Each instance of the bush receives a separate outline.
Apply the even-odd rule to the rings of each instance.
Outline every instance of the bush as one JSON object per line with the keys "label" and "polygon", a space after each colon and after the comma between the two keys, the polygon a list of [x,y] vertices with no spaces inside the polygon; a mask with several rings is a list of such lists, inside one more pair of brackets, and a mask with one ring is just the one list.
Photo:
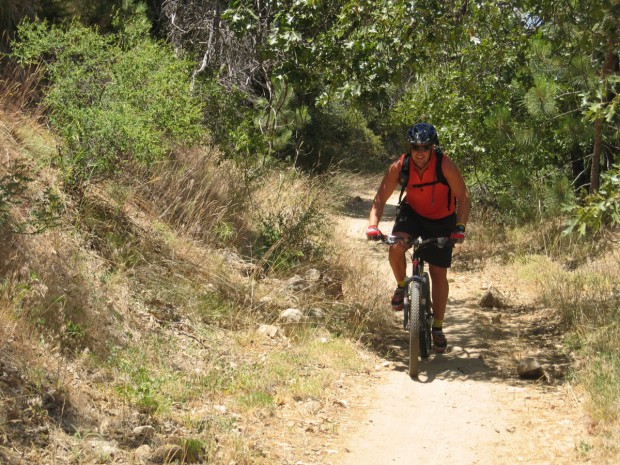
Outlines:
{"label": "bush", "polygon": [[563,216],[563,206],[574,201],[574,195],[571,185],[564,173],[554,168],[548,168],[537,173],[532,173],[516,167],[506,175],[495,173],[478,174],[476,183],[469,183],[474,206],[472,210],[478,214],[490,215],[500,219],[503,224],[511,226],[529,224],[543,220],[557,218]]}
{"label": "bush", "polygon": [[65,27],[38,22],[22,24],[19,29],[20,42],[14,46],[14,56],[24,65],[43,63],[49,83],[43,102],[48,111],[51,124],[62,140],[60,162],[68,182],[74,186],[114,175],[128,160],[148,164],[170,152],[174,145],[190,143],[199,139],[203,131],[201,126],[202,110],[198,101],[190,95],[189,63],[175,57],[172,49],[149,38],[149,25],[142,10],[136,7],[132,15],[123,23],[117,15],[115,23],[120,32],[114,36],[104,36],[75,22]]}
{"label": "bush", "polygon": [[387,161],[391,158],[396,158],[397,154],[385,155],[385,149],[379,136],[375,135],[368,126],[368,122],[359,110],[339,104],[332,104],[324,108],[316,109],[311,112],[312,118],[310,123],[304,131],[304,148],[299,160],[302,166],[316,168],[323,170],[335,165],[350,169],[361,170],[368,170],[385,169]]}
{"label": "bush", "polygon": [[265,174],[257,191],[252,194],[252,208],[257,236],[252,254],[259,257],[263,266],[274,271],[287,271],[304,261],[310,262],[321,257],[325,238],[326,215],[330,207],[328,203],[330,196],[327,190],[325,179],[306,176],[294,170],[285,172],[274,170]]}
{"label": "bush", "polygon": [[615,169],[601,174],[601,186],[598,192],[588,195],[584,200],[583,205],[571,204],[566,209],[571,216],[565,231],[568,235],[575,231],[581,236],[585,236],[588,233],[596,234],[608,227],[613,228],[620,225],[620,167]]}
{"label": "bush", "polygon": [[236,89],[228,90],[218,83],[216,79],[208,78],[199,81],[195,89],[201,100],[205,101],[204,114],[204,119],[215,144],[231,159],[240,160],[247,157],[252,153],[260,153],[266,151],[265,143],[258,130],[253,124],[254,112],[249,96],[240,90]]}

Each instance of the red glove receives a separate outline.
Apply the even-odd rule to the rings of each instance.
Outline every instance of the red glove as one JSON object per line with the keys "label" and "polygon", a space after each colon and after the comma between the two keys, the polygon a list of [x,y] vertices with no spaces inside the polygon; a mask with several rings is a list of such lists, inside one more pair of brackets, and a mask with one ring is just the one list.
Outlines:
{"label": "red glove", "polygon": [[377,226],[371,225],[367,227],[366,235],[368,240],[373,240],[377,241],[382,239],[383,235]]}
{"label": "red glove", "polygon": [[457,243],[461,243],[464,241],[465,237],[465,225],[461,223],[457,224],[454,230],[450,235],[450,239]]}

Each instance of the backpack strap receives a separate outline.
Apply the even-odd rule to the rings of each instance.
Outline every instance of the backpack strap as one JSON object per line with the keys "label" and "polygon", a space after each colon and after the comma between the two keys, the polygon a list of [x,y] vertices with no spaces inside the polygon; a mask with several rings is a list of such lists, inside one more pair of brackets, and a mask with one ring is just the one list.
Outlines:
{"label": "backpack strap", "polygon": [[399,182],[401,185],[401,191],[399,197],[398,204],[400,205],[403,199],[403,196],[405,192],[407,185],[409,181],[410,168],[410,164],[411,152],[406,152],[402,160],[401,171],[399,177]]}
{"label": "backpack strap", "polygon": [[436,178],[438,182],[443,184],[449,186],[448,182],[443,173],[442,166],[443,159],[444,153],[440,148],[436,147],[435,149],[436,159]]}
{"label": "backpack strap", "polygon": [[440,148],[436,148],[435,153],[436,151],[436,177],[437,181],[447,186],[448,186],[448,196],[447,203],[448,209],[450,209],[452,200],[451,188],[445,177],[443,173],[442,166],[443,159],[444,153]]}

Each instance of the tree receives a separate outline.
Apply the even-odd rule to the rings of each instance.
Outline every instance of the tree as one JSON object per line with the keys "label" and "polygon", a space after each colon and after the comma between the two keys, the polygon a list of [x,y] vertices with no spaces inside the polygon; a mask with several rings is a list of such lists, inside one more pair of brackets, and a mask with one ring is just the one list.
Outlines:
{"label": "tree", "polygon": [[188,63],[176,57],[171,48],[152,39],[149,35],[150,26],[144,6],[130,3],[114,17],[112,26],[117,28],[116,34],[101,34],[94,28],[88,28],[76,22],[51,26],[45,22],[23,23],[19,29],[20,41],[14,44],[13,57],[24,65],[39,64],[44,68],[48,84],[43,101],[50,123],[61,139],[58,162],[64,170],[68,184],[79,189],[86,183],[114,175],[126,165],[132,163],[148,164],[170,153],[176,145],[197,142],[203,136],[202,117],[202,105],[190,92]]}
{"label": "tree", "polygon": [[565,58],[565,64],[577,61],[581,57],[589,61],[581,66],[582,86],[577,90],[579,97],[568,111],[575,111],[593,125],[591,134],[590,191],[595,193],[599,188],[601,156],[606,148],[606,166],[610,167],[613,161],[614,143],[618,143],[618,115],[615,110],[615,105],[611,105],[618,93],[613,84],[618,81],[619,68],[617,47],[620,24],[620,3],[616,0],[569,1],[551,0],[544,2],[525,2],[534,16],[539,17],[542,23],[539,33],[541,38],[548,40],[556,52]]}

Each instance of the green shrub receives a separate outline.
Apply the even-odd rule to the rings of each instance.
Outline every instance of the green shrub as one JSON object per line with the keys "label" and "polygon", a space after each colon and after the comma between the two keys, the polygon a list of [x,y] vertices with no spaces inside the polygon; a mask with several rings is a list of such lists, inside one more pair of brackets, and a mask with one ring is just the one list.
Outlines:
{"label": "green shrub", "polygon": [[362,112],[350,107],[340,104],[333,103],[325,107],[314,109],[311,113],[311,121],[303,132],[304,146],[299,160],[303,166],[322,169],[326,169],[333,165],[337,165],[354,170],[368,170],[385,169],[387,161],[392,158],[396,158],[397,154],[385,155],[385,150],[380,137],[374,134]]}
{"label": "green shrub", "polygon": [[51,26],[41,22],[23,23],[19,29],[20,41],[14,46],[14,55],[24,65],[40,63],[46,68],[49,85],[46,90],[43,102],[48,111],[52,126],[62,139],[60,163],[70,184],[75,185],[113,175],[129,161],[147,164],[169,153],[175,145],[197,141],[202,135],[201,119],[203,110],[197,100],[190,95],[189,63],[176,58],[171,48],[149,38],[149,25],[142,10],[136,6],[134,13],[123,22],[118,15],[114,23],[120,32],[116,35],[104,36],[75,22],[62,26]]}
{"label": "green shrub", "polygon": [[620,225],[620,167],[615,169],[601,174],[601,185],[598,192],[588,195],[584,200],[583,205],[571,204],[566,209],[571,216],[565,231],[568,235],[573,232],[577,232],[580,236],[584,236],[588,233],[596,234],[608,227],[612,228]]}
{"label": "green shrub", "polygon": [[215,79],[209,78],[198,81],[196,88],[197,95],[205,102],[204,113],[205,124],[208,128],[213,140],[226,155],[229,159],[240,160],[244,159],[251,154],[262,153],[266,151],[265,142],[258,130],[253,124],[254,112],[249,100],[249,96],[240,90],[236,89],[227,90]]}
{"label": "green shrub", "polygon": [[303,261],[309,262],[321,256],[325,238],[318,232],[325,232],[328,207],[325,179],[301,175],[293,169],[287,173],[265,173],[262,189],[254,195],[260,201],[254,206],[255,223],[258,234],[254,249],[252,253],[262,260],[262,265],[274,271],[283,271],[294,267]]}
{"label": "green shrub", "polygon": [[205,112],[205,120],[214,140],[229,157],[245,165],[258,163],[264,165],[272,157],[277,160],[289,159],[295,156],[301,143],[300,135],[304,126],[308,124],[310,118],[307,107],[298,104],[293,87],[284,81],[276,79],[271,85],[271,98],[251,96],[238,89],[226,89],[215,79],[208,78],[200,81],[197,90],[206,103]]}
{"label": "green shrub", "polygon": [[296,205],[277,213],[268,212],[260,218],[258,252],[265,263],[275,271],[291,268],[298,264],[305,259],[311,260],[318,250],[318,245],[312,241],[313,231],[321,228],[325,220],[324,215],[315,201],[311,201],[307,206]]}
{"label": "green shrub", "polygon": [[500,173],[478,173],[475,180],[468,183],[472,196],[473,210],[476,214],[485,215],[489,213],[506,225],[515,226],[537,222],[562,216],[564,205],[574,202],[574,194],[569,181],[563,172],[551,167],[534,173],[522,167],[516,166],[508,173],[504,175]]}

